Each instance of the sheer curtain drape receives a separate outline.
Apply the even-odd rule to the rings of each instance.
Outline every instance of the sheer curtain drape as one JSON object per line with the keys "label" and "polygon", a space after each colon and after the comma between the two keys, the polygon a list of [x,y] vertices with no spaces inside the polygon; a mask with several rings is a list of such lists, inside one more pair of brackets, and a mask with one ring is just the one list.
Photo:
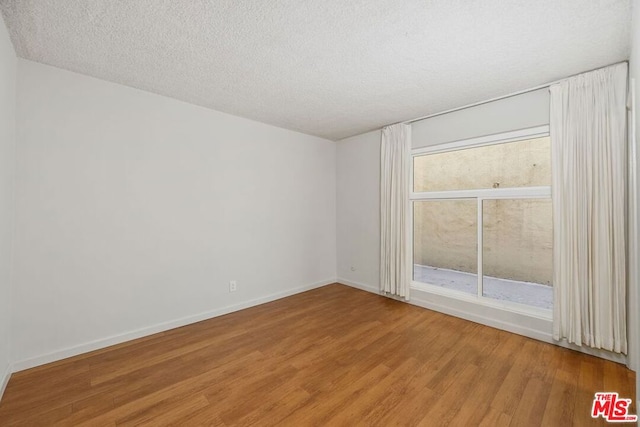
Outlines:
{"label": "sheer curtain drape", "polygon": [[380,190],[381,203],[380,210],[381,219],[380,276],[381,291],[386,294],[409,299],[409,293],[411,277],[411,266],[409,258],[409,225],[410,218],[409,211],[410,207],[409,200],[411,141],[411,126],[402,124],[396,124],[382,128],[381,149],[381,167]]}
{"label": "sheer curtain drape", "polygon": [[554,239],[554,308],[553,331],[554,339],[622,353],[627,351],[626,328],[625,225],[626,129],[626,95],[627,67],[625,63],[583,74],[551,86],[551,125],[553,181]]}

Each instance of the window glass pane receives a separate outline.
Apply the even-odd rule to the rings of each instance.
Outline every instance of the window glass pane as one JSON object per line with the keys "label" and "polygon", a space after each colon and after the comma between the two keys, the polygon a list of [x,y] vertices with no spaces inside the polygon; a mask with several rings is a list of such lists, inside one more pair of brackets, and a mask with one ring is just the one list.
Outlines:
{"label": "window glass pane", "polygon": [[456,200],[418,201],[414,202],[414,280],[420,282],[477,295],[477,201],[473,200]]}
{"label": "window glass pane", "polygon": [[541,186],[551,186],[550,137],[542,137],[533,139],[426,155],[414,157],[414,192],[494,188]]}
{"label": "window glass pane", "polygon": [[552,204],[550,199],[511,199],[507,200],[483,200],[483,295],[490,298],[511,301],[543,308],[551,309],[553,300],[552,281],[553,262],[552,245],[553,238],[552,221]]}

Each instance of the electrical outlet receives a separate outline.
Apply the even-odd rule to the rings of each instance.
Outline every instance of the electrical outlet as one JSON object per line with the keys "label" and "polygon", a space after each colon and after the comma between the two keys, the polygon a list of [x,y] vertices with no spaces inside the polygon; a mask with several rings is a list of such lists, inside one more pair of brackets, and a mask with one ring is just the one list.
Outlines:
{"label": "electrical outlet", "polygon": [[237,291],[237,282],[235,281],[230,281],[229,284],[229,292],[233,292]]}

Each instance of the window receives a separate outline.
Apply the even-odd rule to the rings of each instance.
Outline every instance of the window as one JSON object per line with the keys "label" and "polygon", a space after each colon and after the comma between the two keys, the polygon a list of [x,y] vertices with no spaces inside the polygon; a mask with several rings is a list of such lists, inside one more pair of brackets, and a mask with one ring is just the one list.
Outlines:
{"label": "window", "polygon": [[452,295],[472,295],[480,301],[498,301],[502,304],[518,304],[548,310],[552,308],[552,264],[551,153],[547,126],[426,148],[413,150],[413,185],[411,196],[413,211],[413,284],[427,290],[439,289]]}

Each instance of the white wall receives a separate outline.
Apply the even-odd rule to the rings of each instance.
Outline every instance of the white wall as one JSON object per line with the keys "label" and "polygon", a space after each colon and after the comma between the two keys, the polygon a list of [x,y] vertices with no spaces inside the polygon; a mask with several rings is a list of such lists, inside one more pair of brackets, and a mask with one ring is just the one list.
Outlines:
{"label": "white wall", "polygon": [[10,348],[11,270],[12,235],[13,226],[13,192],[15,149],[15,120],[16,98],[16,57],[3,20],[0,16],[0,397],[1,397],[10,373]]}
{"label": "white wall", "polygon": [[412,144],[415,148],[506,132],[549,124],[549,92],[547,88],[538,90],[469,108],[429,118],[412,124]]}
{"label": "white wall", "polygon": [[[321,139],[197,107],[182,102],[24,60],[18,60],[18,127],[13,356],[16,370],[196,320],[334,281],[336,273],[335,143]],[[229,280],[238,280],[238,292],[229,294]]]}
{"label": "white wall", "polygon": [[374,131],[345,139],[337,143],[337,272],[343,283],[358,284],[362,287],[379,288],[380,206],[379,198],[380,166],[380,131]]}
{"label": "white wall", "polygon": [[[636,399],[638,403],[635,408],[640,408],[640,372],[637,371],[640,367],[640,317],[638,313],[640,309],[640,279],[639,275],[640,255],[635,245],[636,252],[629,261],[631,269],[630,286],[630,296],[629,313],[630,317],[629,338],[629,346],[630,366],[636,370]],[[640,5],[636,2],[632,2],[632,21],[630,67],[630,78],[635,80],[635,88],[636,108],[634,112],[636,121],[636,139],[631,143],[635,144],[636,154],[636,167],[640,165]],[[640,223],[629,223],[631,248],[639,240]],[[640,189],[640,183],[636,175],[636,189]],[[637,203],[640,196],[636,193],[636,209],[638,209]]]}

